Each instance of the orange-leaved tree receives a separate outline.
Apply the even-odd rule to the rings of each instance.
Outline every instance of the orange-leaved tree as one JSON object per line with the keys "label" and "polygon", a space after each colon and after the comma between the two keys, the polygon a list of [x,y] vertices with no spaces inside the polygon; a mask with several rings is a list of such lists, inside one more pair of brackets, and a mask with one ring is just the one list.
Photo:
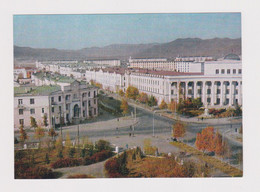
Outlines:
{"label": "orange-leaved tree", "polygon": [[20,126],[20,132],[19,130],[20,134],[20,139],[21,143],[24,143],[25,141],[26,139],[27,141],[28,137],[26,131],[24,130],[24,126],[22,123]]}
{"label": "orange-leaved tree", "polygon": [[128,104],[126,100],[124,99],[122,99],[120,107],[121,111],[122,109],[122,114],[125,115],[128,113],[129,109],[128,108]]}
{"label": "orange-leaved tree", "polygon": [[141,93],[138,95],[137,100],[141,103],[147,104],[149,99],[147,94],[142,92],[143,93]]}
{"label": "orange-leaved tree", "polygon": [[130,86],[129,86],[126,91],[126,97],[132,99],[136,100],[137,96],[139,95],[139,91],[136,87]]}
{"label": "orange-leaved tree", "polygon": [[196,141],[195,144],[198,149],[203,151],[203,152],[207,151],[210,152],[214,152],[215,150],[215,139],[214,128],[212,127],[207,127],[200,132],[202,133],[197,133]]}
{"label": "orange-leaved tree", "polygon": [[39,140],[40,143],[41,139],[41,138],[45,136],[45,134],[44,129],[40,126],[38,126],[35,131],[34,137]]}
{"label": "orange-leaved tree", "polygon": [[224,152],[224,146],[222,140],[222,135],[217,131],[215,138],[215,154],[219,156],[222,156]]}
{"label": "orange-leaved tree", "polygon": [[184,136],[186,132],[184,125],[179,121],[177,121],[173,126],[173,137],[175,138],[179,138]]}
{"label": "orange-leaved tree", "polygon": [[166,109],[167,108],[167,104],[163,99],[159,106],[160,109]]}
{"label": "orange-leaved tree", "polygon": [[168,109],[173,112],[176,112],[177,103],[173,100],[168,104]]}

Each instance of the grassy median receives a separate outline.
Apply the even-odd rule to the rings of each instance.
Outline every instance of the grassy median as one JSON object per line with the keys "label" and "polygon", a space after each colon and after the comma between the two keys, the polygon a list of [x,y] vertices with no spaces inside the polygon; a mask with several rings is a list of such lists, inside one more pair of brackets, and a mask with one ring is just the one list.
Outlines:
{"label": "grassy median", "polygon": [[188,153],[192,154],[196,157],[210,165],[233,177],[242,177],[243,173],[243,171],[231,166],[227,163],[223,162],[222,161],[211,156],[209,156],[198,150],[186,144],[179,142],[169,142],[173,145]]}

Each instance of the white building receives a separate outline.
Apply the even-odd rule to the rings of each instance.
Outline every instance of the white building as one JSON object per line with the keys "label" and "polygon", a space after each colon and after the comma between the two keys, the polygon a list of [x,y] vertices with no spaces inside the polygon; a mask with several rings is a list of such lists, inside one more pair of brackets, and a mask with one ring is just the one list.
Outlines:
{"label": "white building", "polygon": [[163,99],[168,103],[173,100],[178,102],[181,97],[186,98],[200,98],[204,105],[214,108],[234,106],[235,104],[242,105],[242,67],[241,60],[234,59],[234,56],[225,58],[224,60],[214,61],[208,61],[204,63],[201,72],[185,72],[168,71],[144,69],[131,69],[123,70],[110,68],[110,69],[95,70],[91,71],[86,70],[86,80],[93,80],[106,86],[103,87],[109,87],[111,91],[115,91],[119,88],[125,91],[129,85],[137,87],[140,92],[144,92],[150,95],[154,95],[160,103]]}
{"label": "white building", "polygon": [[131,59],[130,57],[129,62],[129,68],[151,69],[154,70],[172,71],[185,72],[203,72],[204,70],[204,64],[203,62],[185,61],[169,61],[166,59]]}
{"label": "white building", "polygon": [[30,117],[34,117],[39,125],[43,126],[43,118],[45,114],[47,117],[48,124],[47,128],[53,127],[63,121],[65,123],[73,123],[78,120],[82,120],[97,116],[98,114],[98,108],[97,93],[98,89],[96,87],[90,86],[83,82],[75,81],[69,84],[61,86],[57,85],[46,85],[31,87],[14,87],[14,127],[18,129],[22,123],[26,127],[30,127]]}
{"label": "white building", "polygon": [[122,65],[121,64],[121,61],[117,59],[107,59],[105,60],[87,60],[83,61],[83,63],[88,64],[92,64],[104,66],[108,67],[109,66],[113,67],[118,66]]}

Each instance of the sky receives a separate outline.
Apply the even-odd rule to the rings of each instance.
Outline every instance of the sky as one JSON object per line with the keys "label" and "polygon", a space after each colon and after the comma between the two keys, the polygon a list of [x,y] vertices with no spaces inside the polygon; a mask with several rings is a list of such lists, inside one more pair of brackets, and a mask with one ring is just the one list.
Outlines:
{"label": "sky", "polygon": [[217,37],[220,38],[241,38],[241,13],[194,13],[190,14],[186,13],[177,14],[100,14],[64,15],[13,15],[13,29],[14,45],[36,48],[46,48],[69,49],[74,50],[89,47],[101,47],[113,44],[126,44],[163,43],[172,41],[179,38],[195,38],[208,39]]}

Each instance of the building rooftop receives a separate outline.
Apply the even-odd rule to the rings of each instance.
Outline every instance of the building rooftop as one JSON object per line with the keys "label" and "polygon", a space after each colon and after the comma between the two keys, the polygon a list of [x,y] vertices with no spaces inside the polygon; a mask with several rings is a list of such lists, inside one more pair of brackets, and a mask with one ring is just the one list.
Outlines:
{"label": "building rooftop", "polygon": [[14,96],[18,96],[33,95],[35,96],[40,95],[49,95],[54,92],[60,91],[61,89],[61,87],[57,85],[43,85],[45,86],[41,86],[21,87],[14,87]]}
{"label": "building rooftop", "polygon": [[36,72],[38,73],[34,73],[33,75],[40,79],[45,79],[50,80],[55,82],[66,83],[71,83],[75,81],[75,79],[71,77],[65,76],[58,74],[54,74],[46,72],[45,73],[43,72]]}

